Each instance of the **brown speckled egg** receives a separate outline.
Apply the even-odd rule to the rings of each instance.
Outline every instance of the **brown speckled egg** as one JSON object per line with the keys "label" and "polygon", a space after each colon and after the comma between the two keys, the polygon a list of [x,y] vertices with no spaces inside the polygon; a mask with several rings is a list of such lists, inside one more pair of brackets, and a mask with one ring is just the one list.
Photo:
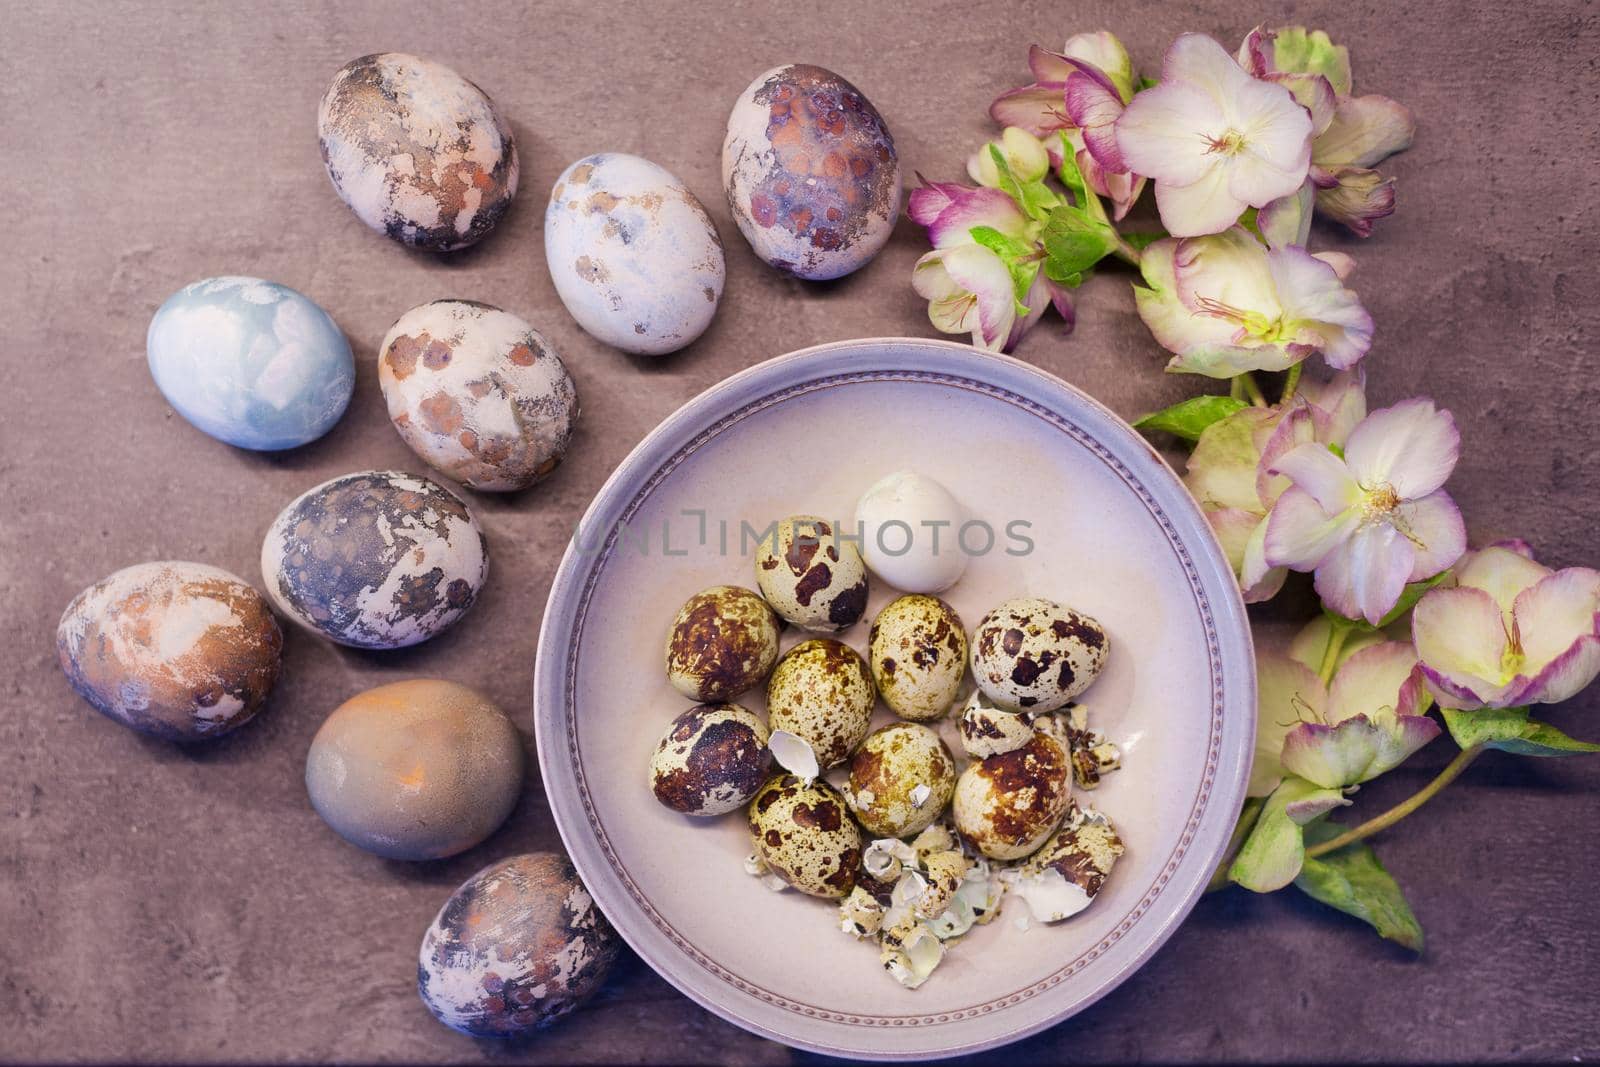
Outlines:
{"label": "brown speckled egg", "polygon": [[855,86],[831,71],[809,64],[776,67],[759,75],[740,96],[730,113],[722,157],[722,176],[730,210],[756,255],[773,267],[812,281],[845,276],[869,261],[887,242],[899,212],[901,180],[894,140],[878,111]]}
{"label": "brown speckled egg", "polygon": [[306,783],[312,805],[330,827],[353,844],[387,858],[407,860],[433,859],[457,854],[485,840],[511,812],[521,792],[524,758],[520,737],[507,715],[487,698],[466,686],[443,680],[413,680],[378,686],[349,699],[329,716],[312,741],[306,764]]}
{"label": "brown speckled egg", "polygon": [[971,665],[977,685],[997,706],[1009,710],[1051,711],[1059,708],[1083,692],[1093,681],[1106,661],[1110,641],[1103,627],[1094,619],[1043,598],[1026,597],[1009,600],[989,612],[980,622],[971,638]]}
{"label": "brown speckled egg", "polygon": [[283,637],[264,597],[241,579],[216,567],[190,562],[151,562],[122,569],[82,591],[70,602],[57,627],[58,661],[74,689],[95,708],[123,725],[168,740],[192,741],[221,736],[250,720],[261,708],[280,671]]}
{"label": "brown speckled egg", "polygon": [[862,838],[847,809],[844,799],[827,782],[818,781],[806,786],[796,776],[784,774],[773,778],[754,796],[749,811],[749,822],[757,856],[789,885],[805,894],[826,898],[842,898],[853,888],[861,861]]}
{"label": "brown speckled egg", "polygon": [[1071,767],[1067,750],[1052,737],[1038,733],[1022,747],[970,763],[956,783],[953,810],[956,826],[964,841],[994,860],[1009,860],[1023,858],[1038,848],[1060,823],[1071,801]]}
{"label": "brown speckled egg", "polygon": [[865,566],[854,543],[838,535],[832,524],[816,517],[798,516],[779,521],[771,527],[771,534],[762,537],[757,548],[755,566],[760,593],[785,620],[803,629],[818,632],[837,632],[859,621],[867,605],[868,585]]}
{"label": "brown speckled egg", "polygon": [[955,701],[966,670],[967,640],[961,618],[947,602],[929,595],[907,595],[896,599],[879,612],[870,629],[868,659],[878,691],[890,708],[904,719],[926,721],[942,717]]}
{"label": "brown speckled egg", "polygon": [[665,653],[668,681],[676,690],[691,699],[703,701],[728,701],[762,683],[778,658],[779,622],[769,605],[753,591],[735,586],[715,586],[691,597],[678,612],[667,638]]}
{"label": "brown speckled egg", "polygon": [[403,53],[381,53],[353,59],[337,72],[318,109],[318,133],[323,161],[337,193],[367,226],[413,248],[447,252],[472,245],[486,235],[506,213],[518,187],[519,163],[511,128],[482,89],[440,63]]}
{"label": "brown speckled egg", "polygon": [[810,639],[794,646],[777,662],[767,686],[768,729],[792,733],[808,743],[816,757],[819,769],[824,771],[846,759],[868,733],[875,695],[868,667],[860,655],[835,639]]}
{"label": "brown speckled egg", "polygon": [[391,327],[380,348],[377,373],[392,423],[412,450],[427,463],[465,485],[481,491],[516,491],[532,485],[553,471],[565,455],[579,415],[577,388],[561,359],[542,336],[521,318],[487,304],[461,300],[440,300],[411,309]]}
{"label": "brown speckled egg", "polygon": [[418,992],[427,1008],[445,1025],[470,1036],[509,1038],[548,1026],[575,1010],[601,988],[619,953],[619,940],[564,856],[543,852],[510,857],[477,872],[452,894],[424,935],[419,956]]}
{"label": "brown speckled egg", "polygon": [[478,524],[460,499],[432,480],[402,471],[367,471],[341,476],[310,489],[286,507],[269,528],[263,542],[261,565],[267,591],[275,605],[295,622],[339,643],[356,647],[390,649],[417,644],[451,627],[473,605],[488,573],[487,545]]}
{"label": "brown speckled egg", "polygon": [[865,829],[876,836],[900,838],[921,832],[940,817],[951,800],[957,779],[954,758],[943,741],[931,728],[912,723],[894,723],[869,734],[852,758],[848,783],[842,791],[854,815]]}
{"label": "brown speckled egg", "polygon": [[746,803],[772,774],[772,756],[767,747],[768,730],[759,718],[748,710],[735,704],[700,704],[675,717],[653,755],[650,768],[652,789],[658,800],[667,807],[687,815],[714,816],[732,811]]}

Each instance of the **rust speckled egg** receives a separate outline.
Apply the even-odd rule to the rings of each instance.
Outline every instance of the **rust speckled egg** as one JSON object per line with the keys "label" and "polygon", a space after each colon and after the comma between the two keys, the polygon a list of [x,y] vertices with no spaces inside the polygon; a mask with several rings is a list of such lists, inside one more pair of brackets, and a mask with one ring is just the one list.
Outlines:
{"label": "rust speckled egg", "polygon": [[532,485],[556,469],[566,452],[580,412],[576,386],[562,361],[544,338],[521,318],[486,304],[461,300],[440,300],[411,309],[391,327],[380,348],[377,372],[391,420],[403,439],[422,460],[463,484],[482,491],[516,491]]}
{"label": "rust speckled egg", "polygon": [[856,545],[830,523],[814,516],[797,516],[778,521],[762,536],[756,549],[755,570],[761,594],[785,620],[803,629],[819,632],[836,632],[854,624],[864,613],[869,592],[865,566]]}
{"label": "rust speckled egg", "polygon": [[1103,667],[1110,643],[1105,630],[1095,619],[1043,598],[1025,597],[1006,601],[985,615],[973,632],[970,644],[971,665],[975,681],[986,696],[1002,709],[1042,712],[1060,708],[1087,689]]}
{"label": "rust speckled egg", "polygon": [[353,844],[387,858],[406,860],[434,859],[457,854],[485,840],[511,812],[521,792],[525,758],[520,737],[507,715],[486,697],[465,686],[443,680],[413,680],[374,687],[350,699],[333,712],[315,735],[306,761],[306,782],[312,805],[329,826]]}
{"label": "rust speckled egg", "polygon": [[900,210],[901,177],[893,138],[879,113],[859,90],[835,73],[817,66],[798,64],[774,68],[756,77],[731,110],[722,156],[722,176],[731,213],[756,254],[769,265],[810,281],[843,277],[867,263],[887,242]]}
{"label": "rust speckled egg", "polygon": [[1017,860],[1034,852],[1060,824],[1070,805],[1072,776],[1069,754],[1055,738],[1038,732],[1019,748],[970,763],[956,783],[953,806],[956,827],[964,841],[994,860]]}
{"label": "rust speckled egg", "polygon": [[807,785],[791,774],[776,776],[754,796],[748,814],[756,855],[789,885],[808,895],[826,898],[840,898],[851,892],[858,874],[862,852],[862,838],[841,795],[823,780]]}
{"label": "rust speckled egg", "polygon": [[323,161],[337,193],[366,225],[408,246],[431,251],[449,251],[470,246],[486,235],[507,211],[518,187],[519,163],[511,128],[482,89],[440,63],[404,53],[381,53],[353,59],[337,72],[318,109],[318,132]]}
{"label": "rust speckled egg", "polygon": [[740,705],[724,704],[700,704],[675,717],[659,744],[650,763],[651,787],[657,799],[668,808],[692,816],[716,816],[732,811],[746,803],[771,775],[773,759],[767,747],[768,731],[761,719]]}
{"label": "rust speckled egg", "polygon": [[265,599],[243,580],[219,568],[191,562],[151,562],[122,569],[82,591],[70,602],[57,628],[57,658],[71,685],[93,707],[123,725],[167,740],[194,741],[221,736],[250,720],[261,708],[280,671],[283,637]]}
{"label": "rust speckled egg", "polygon": [[868,733],[875,695],[869,669],[859,653],[835,639],[810,639],[794,646],[779,661],[768,682],[767,699],[769,730],[789,732],[807,742],[815,756],[819,770],[825,771],[846,759]]}
{"label": "rust speckled egg", "polygon": [[469,1036],[509,1038],[548,1026],[575,1010],[601,988],[619,953],[619,940],[565,856],[541,851],[505,859],[476,873],[452,894],[424,935],[419,955],[418,991],[425,1005],[441,1023]]}
{"label": "rust speckled egg", "polygon": [[764,682],[778,658],[779,621],[769,605],[753,591],[737,586],[717,586],[692,596],[678,612],[667,638],[665,653],[668,680],[676,690],[691,699],[702,701],[728,701]]}
{"label": "rust speckled egg", "polygon": [[939,735],[928,727],[912,723],[894,723],[871,733],[852,757],[849,780],[842,792],[860,824],[874,836],[901,838],[921,832],[942,815],[953,794],[957,778],[954,757]]}
{"label": "rust speckled egg", "polygon": [[289,504],[271,525],[263,542],[261,565],[267,591],[276,606],[305,628],[347,646],[384,649],[405,647],[426,640],[453,625],[472,606],[487,576],[487,544],[477,523],[461,500],[430,479],[402,471],[368,471],[345,475],[316,486]]}
{"label": "rust speckled egg", "polygon": [[926,721],[942,718],[954,702],[966,671],[968,649],[965,630],[958,614],[948,603],[934,596],[914,594],[898,598],[879,611],[870,628],[868,658],[879,693],[892,710],[904,719]]}

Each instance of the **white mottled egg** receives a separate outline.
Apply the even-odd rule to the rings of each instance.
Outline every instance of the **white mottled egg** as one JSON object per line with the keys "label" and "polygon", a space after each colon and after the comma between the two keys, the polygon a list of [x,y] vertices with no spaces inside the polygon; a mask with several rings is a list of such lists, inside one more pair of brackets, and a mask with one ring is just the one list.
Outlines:
{"label": "white mottled egg", "polygon": [[907,595],[894,600],[879,612],[870,629],[868,658],[876,687],[889,707],[904,719],[926,721],[942,717],[955,701],[966,669],[968,647],[965,631],[959,616],[949,604],[935,596]]}
{"label": "white mottled egg", "polygon": [[901,838],[921,832],[941,816],[953,795],[956,781],[955,761],[947,746],[935,731],[914,723],[894,723],[869,734],[852,757],[849,779],[842,793],[860,824],[877,837]]}
{"label": "white mottled egg", "polygon": [[811,639],[796,645],[779,660],[767,684],[768,725],[770,730],[791,733],[806,741],[814,753],[820,770],[826,770],[845,760],[868,733],[875,695],[869,669],[859,653],[833,639]]}
{"label": "white mottled egg", "polygon": [[856,519],[862,531],[862,557],[873,574],[900,590],[917,593],[937,593],[954,585],[963,575],[970,560],[962,545],[962,531],[967,518],[965,510],[941,483],[912,471],[896,471],[877,481],[863,495],[856,506]]}
{"label": "white mottled egg", "polygon": [[868,586],[865,567],[855,544],[847,539],[828,522],[812,516],[796,516],[776,522],[758,544],[755,562],[757,581],[762,595],[785,620],[803,629],[820,632],[836,632],[852,625],[861,618],[867,602]]}
{"label": "white mottled egg", "polygon": [[688,815],[713,816],[732,811],[747,802],[767,780],[772,771],[772,756],[767,747],[768,731],[761,719],[740,705],[724,704],[700,704],[675,717],[652,757],[650,767],[652,790],[659,801],[668,808]]}
{"label": "white mottled egg", "polygon": [[713,223],[698,200],[674,175],[651,161],[619,152],[590,155],[568,167],[556,182],[546,212],[544,237],[547,266],[562,302],[583,329],[602,342],[631,353],[653,355],[675,352],[693,342],[711,323],[723,289],[725,269],[722,245]]}
{"label": "white mottled egg", "polygon": [[977,684],[996,705],[1008,710],[1051,711],[1061,707],[1088,688],[1104,665],[1110,643],[1104,628],[1095,619],[1043,598],[1026,597],[1008,600],[985,615],[971,636],[971,666]]}
{"label": "white mottled egg", "polygon": [[1038,848],[1060,823],[1070,805],[1072,776],[1068,751],[1052,737],[1038,733],[1022,747],[970,763],[957,781],[953,802],[955,825],[963,840],[993,860],[1022,859]]}
{"label": "white mottled egg", "polygon": [[995,707],[980,690],[976,690],[970,697],[963,710],[959,725],[962,744],[969,756],[979,759],[1020,748],[1033,737],[1037,727],[1025,715]]}
{"label": "white mottled egg", "polygon": [[805,894],[826,898],[842,898],[854,888],[862,853],[862,838],[840,794],[825,782],[803,783],[793,775],[786,774],[772,778],[755,796],[749,808],[749,824],[757,857],[789,885]]}

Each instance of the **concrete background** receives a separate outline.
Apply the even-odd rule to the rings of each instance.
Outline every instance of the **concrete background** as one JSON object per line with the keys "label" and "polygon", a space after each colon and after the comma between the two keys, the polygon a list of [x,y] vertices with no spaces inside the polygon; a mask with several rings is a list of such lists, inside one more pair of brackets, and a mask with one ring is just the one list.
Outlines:
{"label": "concrete background", "polygon": [[[1147,70],[1178,31],[1209,30],[1231,47],[1256,20],[1322,25],[1354,50],[1357,89],[1401,98],[1419,118],[1417,146],[1385,166],[1399,177],[1399,212],[1364,243],[1320,228],[1315,241],[1358,256],[1354,284],[1377,320],[1370,393],[1382,402],[1428,390],[1461,418],[1465,453],[1452,485],[1477,540],[1524,535],[1551,564],[1599,564],[1594,368],[1600,31],[1593,3],[1350,3],[920,3],[740,5],[583,3],[484,7],[292,2],[279,5],[39,4],[0,2],[0,181],[8,239],[0,263],[0,649],[0,1060],[788,1061],[803,1058],[706,1015],[629,956],[600,1000],[554,1031],[513,1047],[476,1044],[433,1023],[413,992],[419,934],[452,887],[492,857],[558,842],[536,779],[507,827],[475,851],[435,865],[387,864],[341,843],[311,812],[301,780],[306,744],[327,712],[358,689],[407,676],[445,676],[483,688],[530,726],[527,698],[540,607],[568,531],[607,473],[662,416],[729,372],[783,351],[838,338],[931,331],[907,280],[924,238],[906,222],[877,262],[843,283],[810,287],[765,270],[737,235],[718,190],[718,152],[728,105],[756,72],[784,60],[824,63],[861,85],[891,124],[908,174],[958,178],[996,92],[1026,80],[1025,47],[1104,26],[1119,32]],[[585,418],[568,462],[545,486],[521,495],[473,497],[496,556],[493,581],[463,626],[408,653],[360,654],[291,633],[286,674],[259,722],[219,745],[187,751],[142,739],[95,714],[70,693],[52,658],[53,627],[72,594],[115,568],[152,558],[202,559],[258,581],[258,539],[280,506],[309,485],[348,469],[420,466],[387,423],[374,375],[375,346],[392,320],[414,304],[449,295],[485,300],[525,315],[554,341],[580,384]],[[1420,960],[1291,892],[1261,899],[1237,890],[1209,899],[1156,959],[1095,1009],[1009,1052],[1015,1061],[1571,1059],[1599,1054],[1596,800],[1600,761],[1532,761],[1491,753],[1441,799],[1378,843],[1430,936]],[[522,196],[501,229],[479,248],[447,259],[410,254],[367,230],[334,196],[317,157],[315,103],[341,62],[380,49],[437,57],[485,86],[514,124],[524,163]],[[728,287],[715,325],[693,348],[652,364],[591,342],[562,310],[543,265],[540,229],[545,192],[567,162],[598,149],[638,152],[674,170],[705,201],[728,244]],[[357,395],[344,421],[322,441],[283,456],[245,454],[205,437],[167,409],[144,367],[143,333],[153,309],[182,283],[218,273],[256,273],[305,291],[335,315],[361,357]],[[1075,336],[1042,325],[1019,351],[1133,417],[1198,387],[1159,373],[1163,358],[1135,317],[1124,273],[1113,268],[1084,288]],[[1443,740],[1360,796],[1368,814],[1414,790],[1451,755]],[[1600,690],[1547,716],[1580,736],[1600,737]]]}

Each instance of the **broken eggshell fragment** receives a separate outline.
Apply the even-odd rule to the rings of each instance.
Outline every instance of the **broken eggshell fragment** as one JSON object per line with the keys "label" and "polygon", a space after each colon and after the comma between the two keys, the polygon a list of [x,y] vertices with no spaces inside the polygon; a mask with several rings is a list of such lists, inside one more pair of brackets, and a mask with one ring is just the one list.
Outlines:
{"label": "broken eggshell fragment", "polygon": [[714,816],[733,811],[749,800],[771,775],[772,765],[767,728],[755,714],[735,704],[700,704],[680,714],[671,723],[650,761],[651,788],[662,805],[687,815]]}
{"label": "broken eggshell fragment", "polygon": [[1086,909],[1100,891],[1118,859],[1125,853],[1125,847],[1108,819],[1097,810],[1073,808],[1066,821],[1013,876],[1010,888],[1026,902],[1034,918],[1045,923],[1059,921]]}
{"label": "broken eggshell fragment", "polygon": [[722,293],[725,271],[722,244],[712,221],[694,195],[670,172],[648,160],[618,152],[587,156],[568,167],[554,185],[545,218],[545,258],[553,282],[564,305],[585,331],[604,343],[634,354],[660,355],[688,346],[709,327]]}
{"label": "broken eggshell fragment", "polygon": [[958,724],[963,747],[969,756],[979,760],[1020,748],[1032,738],[1035,732],[1035,725],[1024,715],[995,707],[980,690],[976,690],[967,701]]}

